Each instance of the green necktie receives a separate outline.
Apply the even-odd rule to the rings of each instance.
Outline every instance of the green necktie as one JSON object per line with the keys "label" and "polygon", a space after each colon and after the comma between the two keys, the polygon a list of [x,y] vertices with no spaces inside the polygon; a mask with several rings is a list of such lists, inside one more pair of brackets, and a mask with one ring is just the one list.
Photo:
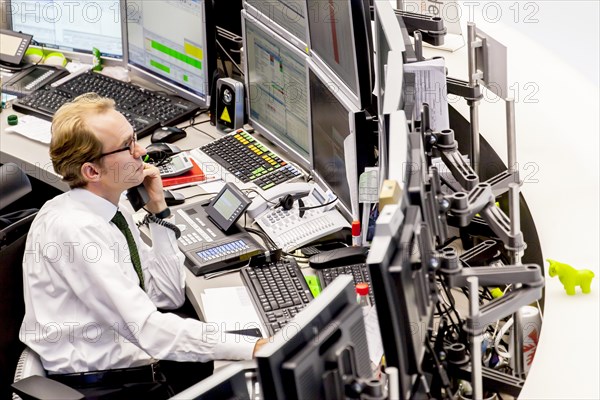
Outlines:
{"label": "green necktie", "polygon": [[135,270],[139,278],[140,283],[140,287],[145,291],[144,281],[143,277],[143,273],[139,256],[138,250],[132,234],[125,218],[121,212],[117,211],[115,215],[111,220],[119,229],[123,234],[126,238],[130,253],[130,257]]}

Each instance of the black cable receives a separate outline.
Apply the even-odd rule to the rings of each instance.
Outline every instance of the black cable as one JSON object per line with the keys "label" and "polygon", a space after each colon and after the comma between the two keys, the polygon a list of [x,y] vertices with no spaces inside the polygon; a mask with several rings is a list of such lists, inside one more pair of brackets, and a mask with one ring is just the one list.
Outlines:
{"label": "black cable", "polygon": [[[445,293],[451,304],[451,306],[450,310],[454,312],[455,315],[454,315],[459,323],[461,322],[461,320],[460,316],[457,311],[455,307],[454,299],[453,297],[446,286],[447,285],[442,284],[442,288],[443,288]],[[452,319],[451,320],[453,323]]]}
{"label": "black cable", "polygon": [[[269,204],[278,204],[278,202],[274,202],[265,198],[261,193],[254,189],[250,188],[246,189],[244,189],[241,191],[246,192],[252,192],[256,194],[264,200]],[[250,199],[252,200],[256,197],[254,197]]]}
{"label": "black cable", "polygon": [[451,309],[444,304],[437,303],[442,307],[444,308],[444,313],[442,314],[447,317],[451,324],[457,334],[460,333],[460,329],[459,325],[461,321],[459,317],[457,318],[458,322],[458,324],[456,323],[452,317],[451,312],[450,314]]}
{"label": "black cable", "polygon": [[278,248],[274,241],[264,232],[253,228],[245,227],[246,231],[253,233],[263,238],[267,247],[271,247],[267,250],[272,251],[277,250]]}
{"label": "black cable", "polygon": [[204,134],[214,140],[217,140],[218,138],[200,129],[193,125],[191,127],[197,131],[198,131]]}
{"label": "black cable", "polygon": [[210,121],[210,119],[206,119],[208,120],[198,121],[200,122],[194,122],[183,128],[181,129],[188,129],[186,128],[192,127],[203,124],[211,122]]}
{"label": "black cable", "polygon": [[210,110],[211,109],[208,108],[204,109],[200,109],[195,115],[190,118],[190,123],[187,125],[180,128],[182,129],[186,129],[193,126],[204,123],[210,121],[210,119],[196,123],[195,120],[196,118]]}
{"label": "black cable", "polygon": [[[196,194],[185,198],[185,200],[186,200],[197,197],[211,195],[216,195],[219,193],[199,193],[201,194]],[[172,189],[175,190],[177,189]]]}
{"label": "black cable", "polygon": [[336,195],[335,199],[332,200],[326,203],[320,205],[305,207],[299,207],[300,212],[301,211],[304,211],[318,208],[325,207],[329,205],[333,204],[338,201],[338,197]]}
{"label": "black cable", "polygon": [[[150,222],[151,222],[172,230],[175,234],[177,240],[181,235],[181,231],[176,225],[157,217],[150,213],[145,215],[144,219],[136,224],[138,228],[144,225],[148,226]],[[148,211],[144,206],[144,210]]]}
{"label": "black cable", "polygon": [[[446,395],[450,397],[447,398],[453,398],[453,394],[451,389],[446,371],[440,362],[431,344],[429,336],[425,341],[425,343],[427,350],[430,354],[433,360],[441,382],[446,391]],[[429,392],[427,396],[431,396]]]}
{"label": "black cable", "polygon": [[217,41],[216,39],[216,43],[229,60],[236,68],[240,73],[243,77],[245,75],[241,68],[229,54],[221,44],[218,39]]}

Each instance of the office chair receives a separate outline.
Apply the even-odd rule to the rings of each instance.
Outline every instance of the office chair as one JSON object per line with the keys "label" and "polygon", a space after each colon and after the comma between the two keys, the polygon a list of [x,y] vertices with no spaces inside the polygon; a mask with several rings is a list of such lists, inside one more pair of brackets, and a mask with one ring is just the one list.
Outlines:
{"label": "office chair", "polygon": [[[20,389],[16,390],[24,399],[39,398],[60,398],[79,399],[84,398],[81,394],[68,387],[45,377],[45,372],[38,357],[19,340],[19,331],[24,315],[23,284],[22,279],[22,263],[27,233],[37,213],[37,209],[18,210],[3,214],[1,212],[31,191],[31,184],[28,177],[16,164],[8,163],[0,166],[0,189],[2,193],[0,200],[0,320],[2,324],[0,331],[0,399],[10,398],[13,391],[11,387],[13,375],[18,379],[30,375],[36,375],[15,384],[19,387],[25,387],[26,391]],[[79,393],[78,398],[72,392]]]}

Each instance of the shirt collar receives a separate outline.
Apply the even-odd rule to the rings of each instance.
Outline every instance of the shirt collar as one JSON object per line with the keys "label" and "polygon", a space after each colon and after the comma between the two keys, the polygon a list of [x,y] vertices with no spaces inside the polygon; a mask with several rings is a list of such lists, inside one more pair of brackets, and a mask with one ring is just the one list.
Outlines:
{"label": "shirt collar", "polygon": [[108,222],[114,217],[118,209],[116,206],[109,201],[97,195],[86,189],[77,188],[70,190],[70,195],[72,199],[82,204],[92,212]]}

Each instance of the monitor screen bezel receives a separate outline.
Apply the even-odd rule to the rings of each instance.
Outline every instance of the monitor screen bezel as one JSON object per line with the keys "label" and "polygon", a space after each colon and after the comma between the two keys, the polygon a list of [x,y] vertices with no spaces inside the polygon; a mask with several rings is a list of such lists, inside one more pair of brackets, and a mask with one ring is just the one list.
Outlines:
{"label": "monitor screen bezel", "polygon": [[[354,137],[354,160],[349,160],[350,155],[344,153],[345,170],[350,192],[351,203],[350,208],[340,200],[337,204],[339,209],[348,220],[359,220],[358,183],[358,177],[366,165],[366,163],[360,162],[357,148],[359,140],[357,130],[359,124],[359,119],[364,116],[364,112],[356,107],[356,105],[345,96],[343,92],[329,90],[332,94],[341,105],[345,108],[348,113],[348,126],[350,130],[349,136]],[[313,60],[309,58],[308,67],[309,79],[308,83],[310,93],[310,72],[314,73],[322,82],[327,82],[331,77],[325,74]],[[322,187],[329,188],[329,184],[315,168],[316,163],[313,163],[311,173],[318,184]],[[312,104],[310,104],[310,120],[312,135],[314,135],[312,109]],[[351,162],[357,167],[349,172],[348,166]],[[350,181],[356,185],[356,189],[354,192]],[[315,156],[314,147],[314,140],[312,140],[313,146],[313,157]]]}
{"label": "monitor screen bezel", "polygon": [[[312,44],[315,40],[311,34],[311,27],[310,22],[312,19],[309,15],[311,9],[308,0],[307,5],[308,26],[310,53],[311,59],[328,75],[352,102],[357,108],[362,110],[371,106],[373,68],[372,57],[372,48],[369,44],[369,30],[371,27],[370,21],[364,13],[369,11],[364,9],[364,4],[363,0],[350,0],[349,17],[354,45],[352,49],[353,62],[355,67],[354,82],[358,91],[355,93],[329,65],[319,53],[314,50]],[[358,49],[366,49],[365,54],[367,59],[358,60]],[[359,31],[356,23],[362,21],[364,26]],[[358,32],[364,33],[364,35],[357,36]],[[315,0],[318,5],[322,3]]]}
{"label": "monitor screen bezel", "polygon": [[[304,40],[296,36],[279,24],[270,18],[251,4],[244,0],[243,6],[247,13],[255,19],[264,24],[262,21],[269,20],[269,28],[285,39],[298,49],[308,55],[310,46],[309,41],[308,22],[305,23],[305,35]],[[306,3],[304,0],[304,9],[305,21],[308,15]],[[244,28],[242,25],[242,32],[244,32]]]}
{"label": "monitor screen bezel", "polygon": [[[396,38],[402,37],[402,31],[392,7],[388,2],[382,2],[376,1],[374,5],[375,13],[374,27],[375,39],[375,48],[378,79],[378,84],[377,93],[379,115],[382,116],[384,107],[383,100],[388,79],[386,79],[388,74],[382,64],[390,65],[390,53],[393,52],[398,55],[403,62],[402,54],[405,50],[404,43]],[[385,40],[387,49],[382,49],[381,40]],[[382,91],[382,81],[385,83]],[[381,62],[385,60],[385,63]]]}
{"label": "monitor screen bezel", "polygon": [[[216,83],[213,78],[217,69],[216,36],[216,27],[213,13],[214,9],[212,0],[202,0],[204,5],[204,31],[206,43],[207,77],[206,85],[207,85],[205,97],[195,91],[186,88],[177,83],[172,81],[167,78],[154,73],[145,67],[132,63],[129,58],[129,52],[127,23],[123,22],[123,38],[126,50],[123,55],[124,65],[126,65],[131,75],[138,78],[174,93],[204,108],[208,108],[211,102],[212,92]],[[121,15],[127,15],[127,0],[121,0]],[[128,21],[125,17],[123,21]]]}
{"label": "monitor screen bezel", "polygon": [[257,26],[266,33],[276,33],[263,24],[253,16],[242,10],[242,25],[244,50],[244,74],[245,86],[247,91],[246,102],[246,107],[249,124],[255,128],[258,133],[278,146],[286,150],[288,156],[302,167],[308,169],[312,169],[313,163],[313,149],[311,123],[309,82],[309,78],[307,66],[310,58],[292,45],[284,40],[280,40],[281,44],[289,51],[302,58],[304,61],[306,71],[305,78],[306,83],[305,88],[306,97],[308,135],[308,156],[303,155],[296,149],[289,145],[275,133],[258,121],[252,118],[250,111],[250,97],[248,88],[250,87],[248,68],[248,60],[246,26],[247,21],[249,21]]}
{"label": "monitor screen bezel", "polygon": [[[379,112],[379,154],[381,177],[381,182],[394,174],[391,168],[392,161],[390,156],[392,147],[389,126],[391,115],[402,109],[404,104],[404,93],[403,54],[398,51],[389,51],[387,59],[387,67],[385,79],[386,84],[383,92],[380,90],[378,94]],[[399,70],[399,73],[393,75],[395,70]]]}
{"label": "monitor screen bezel", "polygon": [[[29,47],[39,49],[43,51],[48,50],[56,50],[61,52],[68,60],[88,63],[92,62],[93,49],[80,49],[48,43],[34,44],[31,43]],[[109,53],[104,53],[99,48],[101,57],[109,61],[110,65],[122,65],[126,51],[126,41],[124,37],[124,25],[122,16],[123,10],[123,0],[114,0],[119,3],[119,22],[121,29],[121,37],[122,53],[121,55]],[[13,14],[6,13],[4,17],[7,21],[6,29],[13,30]],[[3,11],[8,10],[12,10],[12,0],[3,0],[4,5],[2,8]],[[34,37],[32,43],[38,43]]]}
{"label": "monitor screen bezel", "polygon": [[325,328],[327,324],[348,307],[356,307],[355,293],[353,277],[345,275],[340,275],[285,326],[271,338],[269,342],[260,349],[255,355],[258,367],[258,371],[264,398],[285,398],[285,391],[282,385],[282,372],[281,368],[286,360],[299,352],[302,347],[302,343],[308,340],[315,340],[319,331]]}

